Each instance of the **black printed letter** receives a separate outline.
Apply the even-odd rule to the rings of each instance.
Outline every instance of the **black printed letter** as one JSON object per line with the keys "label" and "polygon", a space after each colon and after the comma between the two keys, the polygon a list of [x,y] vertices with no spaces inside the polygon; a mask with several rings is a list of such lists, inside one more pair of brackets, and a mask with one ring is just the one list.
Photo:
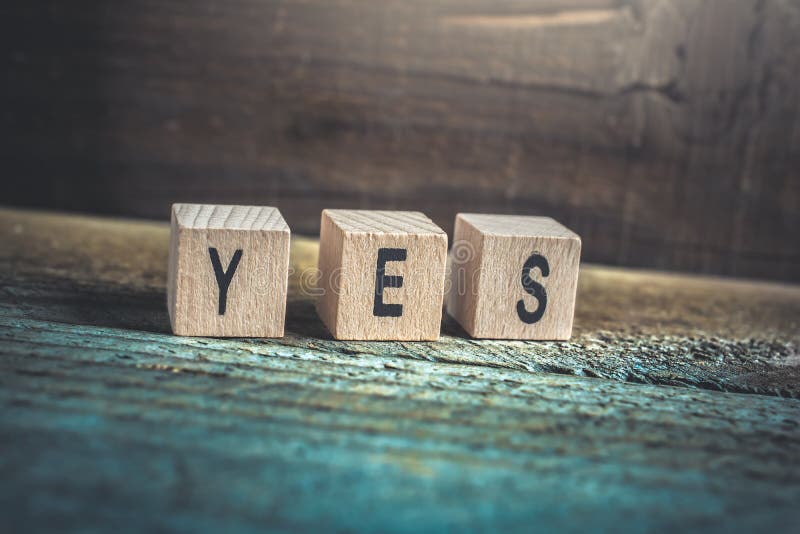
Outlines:
{"label": "black printed letter", "polygon": [[226,310],[226,306],[228,287],[237,268],[242,255],[242,249],[237,249],[234,253],[227,270],[223,272],[217,248],[209,247],[209,252],[219,289],[218,312],[219,315],[224,315]]}
{"label": "black printed letter", "polygon": [[528,312],[521,298],[517,303],[517,312],[521,320],[525,323],[532,324],[540,320],[544,314],[547,303],[547,297],[545,289],[543,286],[531,279],[530,272],[533,268],[538,267],[545,278],[549,275],[549,266],[546,258],[539,254],[535,253],[528,258],[523,267],[521,281],[526,292],[537,299],[539,304],[537,308],[534,312]]}
{"label": "black printed letter", "polygon": [[374,316],[385,317],[398,317],[402,316],[403,307],[402,304],[384,304],[383,299],[383,292],[384,288],[401,288],[403,285],[403,276],[385,276],[385,271],[386,263],[392,261],[406,261],[407,250],[399,248],[379,248],[378,253],[376,276],[376,281],[373,312]]}

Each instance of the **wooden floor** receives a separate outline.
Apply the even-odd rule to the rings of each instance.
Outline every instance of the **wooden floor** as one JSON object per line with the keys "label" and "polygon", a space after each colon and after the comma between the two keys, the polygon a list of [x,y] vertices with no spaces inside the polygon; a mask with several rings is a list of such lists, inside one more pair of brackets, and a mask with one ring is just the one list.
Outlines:
{"label": "wooden floor", "polygon": [[788,530],[800,524],[800,287],[585,266],[580,277],[575,335],[569,344],[470,340],[447,318],[439,343],[341,342],[332,340],[315,314],[307,286],[318,248],[314,240],[294,238],[286,338],[271,340],[179,338],[170,335],[165,300],[168,225],[0,210],[0,527],[7,532],[58,528],[219,530],[365,530],[380,531],[593,529],[604,530]]}

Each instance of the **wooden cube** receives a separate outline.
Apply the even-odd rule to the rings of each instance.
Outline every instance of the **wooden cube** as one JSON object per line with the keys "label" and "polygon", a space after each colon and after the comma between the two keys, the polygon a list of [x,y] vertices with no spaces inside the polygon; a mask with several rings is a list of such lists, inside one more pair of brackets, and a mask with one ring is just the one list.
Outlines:
{"label": "wooden cube", "polygon": [[418,212],[349,210],[326,210],[322,211],[319,262],[320,279],[319,286],[321,295],[317,302],[317,311],[335,339],[362,340],[435,340],[439,337],[442,315],[444,280],[447,257],[447,234],[423,214]]}
{"label": "wooden cube", "polygon": [[474,214],[458,214],[455,221],[454,240],[449,262],[450,277],[447,292],[447,310],[471,336],[478,338],[505,339],[565,340],[571,337],[580,257],[581,241],[579,236],[551,218],[529,216]]}
{"label": "wooden cube", "polygon": [[182,204],[174,204],[172,208],[168,282],[168,308],[173,332],[178,335],[233,337],[282,337],[284,330],[289,260],[290,229],[276,207]]}

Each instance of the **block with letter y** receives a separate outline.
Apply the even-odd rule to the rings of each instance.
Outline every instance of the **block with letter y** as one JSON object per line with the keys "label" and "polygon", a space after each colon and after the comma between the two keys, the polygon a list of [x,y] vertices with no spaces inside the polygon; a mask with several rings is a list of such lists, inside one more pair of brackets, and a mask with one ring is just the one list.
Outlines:
{"label": "block with letter y", "polygon": [[319,262],[320,279],[318,285],[321,293],[316,307],[322,320],[336,339],[359,340],[437,340],[440,332],[447,251],[447,235],[424,214],[417,212],[353,210],[327,210],[322,211]]}
{"label": "block with letter y", "polygon": [[284,329],[289,262],[290,230],[277,208],[271,207],[190,204],[174,204],[172,209],[168,280],[168,308],[173,332],[178,335],[233,337],[282,337]]}
{"label": "block with letter y", "polygon": [[477,214],[458,214],[455,223],[453,248],[450,255],[450,279],[447,296],[447,310],[471,336],[478,338],[548,340],[565,340],[571,338],[581,249],[581,241],[579,236],[551,218],[530,216]]}

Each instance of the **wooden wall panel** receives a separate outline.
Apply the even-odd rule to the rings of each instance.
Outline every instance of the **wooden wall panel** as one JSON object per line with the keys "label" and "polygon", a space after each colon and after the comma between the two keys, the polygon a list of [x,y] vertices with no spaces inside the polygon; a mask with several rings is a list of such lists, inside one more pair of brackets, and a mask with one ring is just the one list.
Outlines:
{"label": "wooden wall panel", "polygon": [[321,208],[392,208],[424,211],[449,232],[458,210],[550,215],[582,235],[586,261],[800,281],[800,28],[800,3],[795,0],[534,1],[420,0],[197,1],[55,2],[51,0],[2,7],[3,144],[4,203],[167,219],[171,201],[278,205],[295,233],[317,233]]}

